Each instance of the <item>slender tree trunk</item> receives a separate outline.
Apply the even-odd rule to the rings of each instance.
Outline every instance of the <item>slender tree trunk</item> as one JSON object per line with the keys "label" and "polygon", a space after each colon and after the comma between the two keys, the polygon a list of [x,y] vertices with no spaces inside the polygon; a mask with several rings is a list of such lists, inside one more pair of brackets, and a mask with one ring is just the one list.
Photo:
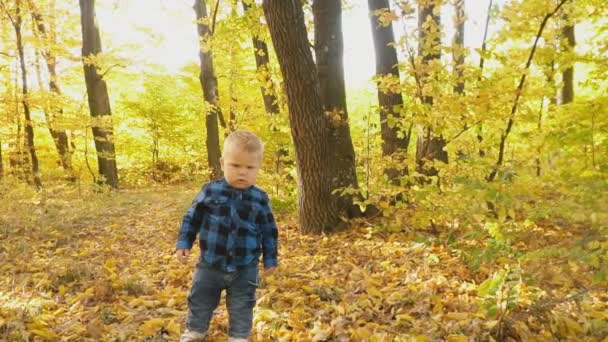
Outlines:
{"label": "slender tree trunk", "polygon": [[[439,13],[436,9],[440,6],[442,0],[429,0],[420,6],[418,19],[419,39],[419,49],[418,53],[422,58],[422,63],[426,65],[433,60],[439,60],[441,57],[441,48],[440,35],[435,32],[441,30],[441,25]],[[427,163],[437,160],[447,163],[448,159],[447,153],[444,149],[446,142],[443,136],[434,134],[432,127],[425,127],[423,133],[419,135],[417,144],[416,159],[418,172],[428,176],[434,176],[438,174],[438,170],[432,166],[428,166]],[[422,101],[431,108],[433,103],[433,97],[424,93]],[[423,84],[431,75],[425,73],[419,76]],[[431,21],[431,25],[424,25],[427,21]]]}
{"label": "slender tree trunk", "polygon": [[[555,90],[555,60],[551,60],[549,64],[546,72],[546,76],[548,87],[552,93],[548,97],[549,102],[545,111],[550,112],[553,106],[557,105],[557,94]],[[539,177],[542,175],[542,159],[543,147],[540,143],[537,149],[537,156],[535,161],[536,165],[536,176]],[[542,136],[542,129],[543,111],[545,96],[542,97],[538,117],[537,127],[539,136]],[[554,45],[554,50],[558,47]]]}
{"label": "slender tree trunk", "polygon": [[[334,168],[333,189],[351,188],[358,189],[355,162],[355,154],[350,132],[345,90],[343,59],[343,45],[341,0],[313,0],[312,8],[314,20],[315,40],[315,52],[317,71],[319,81],[321,97],[325,114],[331,118],[329,128],[329,137],[330,153]],[[360,216],[361,212],[358,206],[353,205],[353,195],[343,195],[336,193],[337,201],[340,213],[344,213],[349,217]]]}
{"label": "slender tree trunk", "polygon": [[[266,43],[258,38],[257,36],[253,35],[252,39],[257,71],[260,82],[260,87],[266,112],[271,116],[279,113],[279,107],[276,94],[276,87],[274,82],[271,77],[269,70],[269,52]],[[245,12],[247,15],[249,13],[252,6],[247,0],[241,0],[242,5]]]}
{"label": "slender tree trunk", "polygon": [[[230,59],[230,70],[229,93],[230,98],[229,109],[229,117],[227,125],[227,128],[224,133],[226,137],[237,129],[237,110],[238,98],[236,90],[235,92],[236,85],[238,81],[238,64],[236,60],[238,58],[237,53],[237,46],[231,45],[229,49]],[[231,17],[236,18],[237,16],[237,12],[238,2],[235,1],[231,3]]]}
{"label": "slender tree trunk", "polygon": [[528,71],[530,68],[538,43],[542,36],[545,27],[550,18],[569,0],[560,0],[560,1],[554,10],[546,15],[541,22],[532,47],[518,85],[515,98],[505,130],[501,134],[501,135],[497,160],[491,171],[486,178],[487,182],[493,182],[498,173],[499,169],[503,165],[506,141],[514,124],[514,118],[517,111],[520,99],[523,92]]}
{"label": "slender tree trunk", "polygon": [[458,94],[463,94],[465,89],[464,74],[465,49],[464,46],[465,20],[466,20],[465,13],[465,0],[455,0],[455,30],[453,40],[453,59],[456,78],[456,84],[453,91]]}
{"label": "slender tree trunk", "polygon": [[[408,149],[411,133],[411,125],[406,132],[404,126],[393,123],[401,121],[401,115],[399,109],[403,107],[403,100],[401,92],[396,92],[384,91],[378,87],[377,93],[380,110],[380,125],[382,141],[382,152],[383,156],[387,156],[396,155],[398,161],[403,161]],[[370,20],[376,59],[376,77],[392,77],[396,80],[400,79],[397,54],[394,44],[395,42],[392,25],[385,26],[380,21],[376,12],[380,10],[389,9],[389,0],[368,0],[368,7],[370,14]],[[407,167],[395,168],[391,167],[384,172],[393,183],[398,182],[398,177],[407,174]]]}
{"label": "slender tree trunk", "polygon": [[219,140],[219,135],[218,118],[221,118],[221,111],[219,105],[217,79],[214,72],[212,52],[207,45],[207,41],[211,38],[211,31],[207,22],[209,18],[207,11],[205,0],[195,0],[194,9],[196,15],[197,25],[200,47],[199,53],[200,65],[200,71],[199,78],[203,92],[204,98],[210,108],[206,114],[206,118],[205,122],[207,131],[206,142],[208,158],[208,163],[211,173],[211,178],[214,179],[220,178],[222,174],[221,169],[220,160],[221,154]]}
{"label": "slender tree trunk", "polygon": [[[60,162],[69,180],[74,182],[75,178],[71,161],[71,152],[69,148],[69,141],[65,130],[56,127],[56,120],[63,115],[63,108],[58,105],[59,101],[50,101],[50,106],[44,110],[45,116],[49,131],[52,137],[59,156]],[[37,10],[33,1],[29,1],[32,12],[32,16],[36,25],[36,29],[39,34],[41,39],[45,41],[47,48],[43,50],[42,54],[45,59],[47,68],[49,75],[49,87],[50,91],[59,97],[61,96],[61,91],[58,83],[56,69],[56,59],[52,50],[48,44],[55,43],[51,38],[47,31],[42,15]]]}
{"label": "slender tree trunk", "polygon": [[[454,0],[454,7],[455,12],[454,21],[454,33],[452,41],[452,57],[454,78],[456,83],[453,88],[453,93],[460,95],[464,95],[465,85],[464,75],[465,61],[464,32],[465,34],[465,0]],[[464,123],[463,130],[468,130],[469,125],[463,112],[456,114],[459,114]],[[458,150],[456,154],[458,159],[464,158],[467,154],[461,150]]]}
{"label": "slender tree trunk", "polygon": [[[564,70],[562,75],[563,85],[561,95],[561,104],[567,104],[572,102],[574,98],[574,62],[571,61],[573,50],[576,44],[575,37],[575,27],[573,23],[570,23],[563,27],[562,34],[562,51],[568,56],[565,58],[569,61],[566,63],[568,67]],[[564,20],[568,20],[567,15]]]}
{"label": "slender tree trunk", "polygon": [[87,89],[89,109],[92,120],[92,130],[97,154],[98,166],[101,179],[97,181],[108,185],[113,188],[118,188],[118,175],[116,163],[111,108],[106,82],[98,72],[96,65],[92,64],[89,59],[102,52],[99,28],[98,27],[95,16],[95,0],[79,0],[81,12],[81,21],[83,41],[82,54],[85,79]]}
{"label": "slender tree trunk", "polygon": [[[542,147],[539,145],[537,148],[537,155],[535,159],[536,171],[536,176],[540,178],[542,171]],[[539,109],[537,125],[538,134],[542,136],[542,121],[544,105],[544,96],[541,100],[540,108]]]}
{"label": "slender tree trunk", "polygon": [[299,1],[274,0],[265,0],[263,6],[265,15],[283,76],[286,90],[292,136],[295,147],[298,176],[298,211],[301,228],[305,232],[322,232],[334,229],[340,221],[337,204],[331,194],[333,170],[328,143],[329,123],[323,112],[323,107],[316,70],[309,45],[302,6]]}
{"label": "slender tree trunk", "polygon": [[[493,0],[489,0],[489,2],[487,10],[486,19],[483,38],[481,48],[479,67],[479,72],[478,83],[483,79],[484,61],[485,60],[484,56],[487,48],[486,47],[487,37],[489,29],[489,25],[491,16],[491,12]],[[477,139],[480,146],[478,153],[480,157],[484,157],[486,153],[481,146],[482,141],[483,143],[483,123],[479,123],[477,131]]]}
{"label": "slender tree trunk", "polygon": [[485,53],[487,49],[487,37],[489,29],[489,25],[491,17],[493,0],[489,0],[487,11],[483,37],[482,41],[480,57],[479,68],[479,82],[483,78],[483,74],[485,57]]}
{"label": "slender tree trunk", "polygon": [[1,181],[4,177],[4,167],[2,151],[2,141],[0,138],[0,179]]}
{"label": "slender tree trunk", "polygon": [[26,144],[25,139],[22,135],[22,126],[19,105],[19,80],[20,68],[18,61],[14,71],[15,78],[14,79],[13,87],[14,111],[14,115],[16,119],[16,131],[14,143],[14,150],[9,152],[9,168],[11,169],[11,173],[15,174],[20,178],[27,180],[30,173],[28,170],[29,164],[28,151],[24,151]]}
{"label": "slender tree trunk", "polygon": [[40,177],[39,166],[38,159],[34,143],[34,133],[30,110],[28,102],[28,98],[29,94],[27,80],[27,72],[25,63],[24,50],[21,30],[22,26],[22,18],[20,6],[20,0],[16,0],[16,14],[13,23],[16,35],[17,46],[19,57],[22,81],[22,104],[24,109],[25,121],[25,138],[27,148],[30,156],[32,176],[35,185],[38,190],[42,189],[42,185]]}

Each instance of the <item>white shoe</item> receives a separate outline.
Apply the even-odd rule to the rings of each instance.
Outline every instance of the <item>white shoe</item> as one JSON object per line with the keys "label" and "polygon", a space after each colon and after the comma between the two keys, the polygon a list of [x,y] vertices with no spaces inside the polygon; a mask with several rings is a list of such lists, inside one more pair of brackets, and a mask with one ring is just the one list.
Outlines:
{"label": "white shoe", "polygon": [[229,337],[228,340],[228,342],[247,342],[248,340],[247,338],[243,338]]}
{"label": "white shoe", "polygon": [[205,339],[206,333],[202,333],[195,331],[190,330],[186,330],[180,337],[180,342],[201,342]]}

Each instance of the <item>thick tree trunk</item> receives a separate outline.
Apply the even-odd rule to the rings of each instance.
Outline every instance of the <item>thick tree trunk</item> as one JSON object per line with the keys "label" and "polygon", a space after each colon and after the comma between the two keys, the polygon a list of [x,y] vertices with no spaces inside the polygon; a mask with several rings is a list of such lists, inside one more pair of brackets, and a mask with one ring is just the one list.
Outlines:
{"label": "thick tree trunk", "polygon": [[[437,60],[441,58],[441,48],[440,35],[433,31],[441,29],[439,13],[436,8],[440,6],[441,0],[431,0],[425,2],[425,5],[421,5],[419,9],[418,23],[419,35],[419,49],[418,53],[422,58],[422,64],[428,64],[433,60]],[[432,127],[425,127],[423,134],[420,134],[418,138],[416,155],[417,171],[422,174],[429,176],[434,176],[438,174],[438,170],[432,166],[428,166],[427,163],[437,160],[447,163],[448,159],[447,153],[444,149],[446,142],[442,136],[434,133]],[[432,107],[433,102],[433,97],[424,93],[422,101]],[[423,84],[429,75],[425,73],[419,76]],[[434,25],[423,25],[430,20]]]}
{"label": "thick tree trunk", "polygon": [[[353,188],[358,190],[358,184],[356,174],[355,154],[350,132],[345,90],[343,59],[343,37],[341,23],[342,14],[341,7],[341,0],[314,0],[312,6],[314,20],[315,40],[315,52],[317,71],[320,88],[320,93],[325,114],[331,118],[329,128],[329,137],[330,153],[334,168],[333,189]],[[358,206],[353,205],[353,195],[342,195],[336,194],[339,211],[350,217],[359,216],[361,212]]]}
{"label": "thick tree trunk", "polygon": [[79,0],[81,12],[81,20],[83,43],[82,49],[83,65],[88,97],[88,101],[90,112],[92,119],[92,129],[97,155],[100,178],[99,182],[106,184],[114,188],[118,188],[118,175],[116,163],[116,159],[110,102],[106,82],[98,72],[96,65],[92,64],[88,59],[102,52],[100,35],[95,16],[95,0]]}
{"label": "thick tree trunk", "polygon": [[[402,136],[399,135],[400,131],[405,129],[401,126],[397,125],[390,125],[388,121],[399,120],[401,115],[398,109],[403,107],[403,100],[401,92],[386,92],[378,88],[377,94],[380,111],[380,118],[383,156],[390,156],[396,153],[401,155],[398,160],[402,160],[402,158],[407,152],[411,135],[411,128],[406,132],[402,132]],[[376,60],[376,77],[380,77],[391,76],[398,80],[400,79],[397,54],[396,50],[394,46],[395,42],[392,25],[385,26],[381,24],[374,12],[384,9],[389,9],[389,0],[368,0],[368,4],[372,34]],[[385,173],[391,181],[396,181],[398,176],[405,175],[408,170],[404,167],[400,169],[392,168],[387,169]]]}
{"label": "thick tree trunk", "polygon": [[[569,61],[568,66],[563,72],[562,77],[563,85],[561,95],[561,104],[566,104],[572,102],[574,98],[574,69],[573,62]],[[571,55],[576,44],[575,37],[575,29],[574,24],[569,24],[564,26],[562,30],[562,40],[563,50],[566,54]]]}
{"label": "thick tree trunk", "polygon": [[[273,81],[269,72],[269,52],[266,43],[254,35],[252,39],[257,71],[260,82],[260,87],[266,112],[270,115],[274,115],[280,112],[279,106],[277,100],[275,83]],[[243,8],[246,14],[250,11],[252,5],[245,0],[241,0]]]}
{"label": "thick tree trunk", "polygon": [[465,88],[464,75],[465,47],[464,49],[465,17],[465,0],[456,0],[454,4],[455,10],[455,29],[452,48],[453,52],[453,59],[456,78],[456,84],[453,91],[458,94],[463,94]]}
{"label": "thick tree trunk", "polygon": [[298,211],[301,228],[305,232],[321,232],[334,229],[340,221],[337,205],[331,194],[333,170],[328,143],[329,122],[324,115],[316,69],[310,49],[304,19],[303,10],[299,1],[274,0],[265,0],[263,7],[272,39],[278,58],[285,84],[292,135],[295,147],[298,176]]}
{"label": "thick tree trunk", "polygon": [[198,33],[200,45],[199,55],[200,63],[200,71],[199,78],[203,92],[204,98],[210,108],[206,114],[206,118],[205,122],[207,131],[206,142],[208,158],[208,163],[211,173],[211,178],[214,179],[220,178],[222,174],[220,162],[221,154],[219,142],[219,135],[218,118],[221,118],[221,111],[219,105],[217,79],[214,73],[212,51],[206,46],[206,41],[210,39],[211,35],[211,31],[207,22],[209,18],[204,0],[195,0],[194,9],[196,16]]}
{"label": "thick tree trunk", "polygon": [[[69,141],[65,130],[56,127],[56,120],[63,115],[63,108],[56,104],[60,101],[51,101],[49,108],[44,110],[45,115],[49,131],[52,137],[59,156],[60,162],[69,180],[74,181],[75,179],[71,161],[71,152],[69,148]],[[47,68],[49,75],[49,88],[51,92],[59,96],[62,94],[57,80],[56,65],[56,59],[52,50],[47,44],[52,43],[48,33],[42,15],[36,10],[34,2],[30,0],[30,6],[32,9],[32,14],[38,31],[42,39],[45,40],[47,48],[42,53],[45,59]]]}
{"label": "thick tree trunk", "polygon": [[16,0],[16,12],[15,21],[13,22],[16,35],[17,46],[19,57],[22,81],[22,104],[24,109],[25,123],[25,139],[30,158],[33,181],[38,190],[42,189],[42,185],[40,177],[39,166],[37,155],[34,143],[34,133],[30,110],[28,102],[28,98],[29,94],[27,80],[27,72],[25,63],[24,50],[21,30],[22,22],[22,18],[20,10],[20,1]]}

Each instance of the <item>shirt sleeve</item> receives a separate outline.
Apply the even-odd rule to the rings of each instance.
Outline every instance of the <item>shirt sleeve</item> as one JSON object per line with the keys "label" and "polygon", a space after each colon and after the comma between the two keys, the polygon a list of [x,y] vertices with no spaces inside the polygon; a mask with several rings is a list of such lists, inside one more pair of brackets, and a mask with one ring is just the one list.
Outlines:
{"label": "shirt sleeve", "polygon": [[262,209],[258,215],[257,219],[262,235],[262,247],[264,268],[270,268],[278,265],[278,231],[272,211],[270,207],[267,195],[264,195],[262,202]]}
{"label": "shirt sleeve", "polygon": [[203,216],[202,204],[205,197],[205,192],[206,188],[204,185],[193,201],[191,206],[187,210],[182,220],[178,235],[176,249],[191,249],[201,224]]}

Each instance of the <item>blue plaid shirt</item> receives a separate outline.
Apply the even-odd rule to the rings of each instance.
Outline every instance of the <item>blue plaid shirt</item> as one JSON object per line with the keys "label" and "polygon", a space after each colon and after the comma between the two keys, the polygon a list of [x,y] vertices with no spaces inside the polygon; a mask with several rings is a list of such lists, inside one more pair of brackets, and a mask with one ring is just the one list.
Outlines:
{"label": "blue plaid shirt", "polygon": [[201,251],[201,260],[218,269],[231,272],[244,268],[257,261],[262,253],[265,268],[278,266],[277,252],[278,230],[269,203],[268,195],[260,189],[254,186],[241,190],[232,187],[222,178],[204,185],[185,214],[180,229],[177,242],[177,249],[191,249],[198,232]]}

